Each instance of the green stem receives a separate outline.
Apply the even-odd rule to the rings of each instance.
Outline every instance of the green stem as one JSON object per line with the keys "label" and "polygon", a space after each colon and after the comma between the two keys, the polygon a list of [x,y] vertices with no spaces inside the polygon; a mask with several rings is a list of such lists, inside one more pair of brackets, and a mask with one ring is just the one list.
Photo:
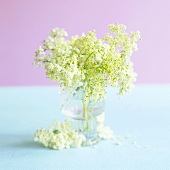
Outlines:
{"label": "green stem", "polygon": [[83,101],[83,106],[84,118],[86,121],[87,117],[87,108],[85,103]]}
{"label": "green stem", "polygon": [[85,122],[85,131],[88,131],[88,119],[87,110],[87,106],[85,102],[83,102],[83,109]]}

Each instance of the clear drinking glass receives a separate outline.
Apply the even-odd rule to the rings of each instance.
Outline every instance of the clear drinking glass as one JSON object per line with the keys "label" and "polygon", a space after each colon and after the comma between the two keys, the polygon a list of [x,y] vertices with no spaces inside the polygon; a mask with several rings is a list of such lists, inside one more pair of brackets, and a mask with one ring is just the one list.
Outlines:
{"label": "clear drinking glass", "polygon": [[69,120],[72,126],[72,129],[86,136],[86,143],[83,145],[90,145],[95,144],[99,140],[97,131],[97,127],[98,123],[97,120],[97,116],[103,113],[104,111],[105,105],[105,101],[103,100],[104,101],[97,100],[99,101],[95,102],[92,100],[88,103],[86,104],[86,108],[87,116],[85,119],[84,113],[84,109],[83,102],[84,92],[81,90],[76,91],[76,90],[71,94],[67,91],[61,91],[60,98],[61,99],[60,104],[61,111]]}

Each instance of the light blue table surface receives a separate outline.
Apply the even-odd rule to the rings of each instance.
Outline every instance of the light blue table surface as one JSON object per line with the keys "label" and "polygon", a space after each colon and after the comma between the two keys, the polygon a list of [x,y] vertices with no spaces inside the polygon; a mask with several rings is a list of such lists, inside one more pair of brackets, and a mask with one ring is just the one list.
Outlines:
{"label": "light blue table surface", "polygon": [[[125,95],[122,99],[119,99],[115,91],[108,87],[108,91],[106,103],[106,117],[105,124],[110,126],[114,131],[115,135],[123,137],[125,142],[121,145],[116,145],[114,141],[103,141],[97,144],[95,148],[91,147],[87,147],[67,149],[61,151],[53,150],[45,148],[40,144],[33,141],[33,137],[35,130],[43,127],[47,127],[52,123],[54,119],[63,120],[63,118],[59,110],[59,100],[58,87],[20,87],[0,88],[0,170],[16,169],[17,170],[23,169],[24,170],[54,170],[52,169],[59,170],[170,170],[170,85],[137,85],[130,94]],[[130,138],[124,138],[126,135],[130,135]],[[137,148],[134,142],[135,142],[138,146]]]}

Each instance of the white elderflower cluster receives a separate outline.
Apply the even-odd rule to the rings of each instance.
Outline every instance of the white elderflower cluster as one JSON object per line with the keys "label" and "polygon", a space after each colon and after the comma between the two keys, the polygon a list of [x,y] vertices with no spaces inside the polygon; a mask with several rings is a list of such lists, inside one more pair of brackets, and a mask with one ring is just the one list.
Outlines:
{"label": "white elderflower cluster", "polygon": [[65,39],[66,36],[68,36],[66,30],[57,28],[53,29],[48,37],[36,52],[35,63],[38,66],[45,66],[46,72],[47,77],[51,80],[59,82],[61,87],[71,92],[73,88],[81,88],[85,91],[84,102],[90,100],[90,98],[94,98],[96,102],[100,97],[101,101],[105,96],[106,88],[108,85],[119,88],[119,94],[123,94],[131,90],[133,86],[133,83],[136,79],[136,75],[133,69],[133,66],[130,58],[133,52],[137,50],[137,42],[140,38],[140,32],[131,32],[129,36],[126,30],[126,26],[118,23],[115,25],[110,23],[109,28],[110,32],[106,34],[105,38],[98,39],[95,33],[95,30],[90,31],[86,34],[83,33],[81,36],[74,36],[69,39]]}
{"label": "white elderflower cluster", "polygon": [[98,128],[99,138],[107,140],[110,139],[114,139],[114,135],[112,129],[111,131],[110,127],[106,126],[107,127],[104,126],[101,128],[102,127]]}
{"label": "white elderflower cluster", "polygon": [[76,147],[81,147],[82,143],[86,140],[85,136],[76,132],[71,130],[71,125],[68,120],[66,120],[62,123],[58,122],[59,121],[54,121],[54,123],[48,128],[50,129],[44,129],[38,130],[36,131],[34,140],[41,143],[46,147],[48,147],[54,149],[61,150],[65,148]]}
{"label": "white elderflower cluster", "polygon": [[105,113],[100,114],[102,115],[97,116],[97,123],[98,121],[97,129],[98,135],[100,139],[106,139],[104,140],[113,139],[115,138],[114,135],[113,131],[107,126],[104,126]]}

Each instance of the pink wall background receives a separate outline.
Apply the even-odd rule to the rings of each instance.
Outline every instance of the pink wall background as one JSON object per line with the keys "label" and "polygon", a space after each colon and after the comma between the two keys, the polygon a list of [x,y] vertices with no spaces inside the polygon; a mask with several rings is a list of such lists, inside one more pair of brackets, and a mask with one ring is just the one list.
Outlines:
{"label": "pink wall background", "polygon": [[34,53],[43,40],[47,37],[52,28],[57,27],[64,28],[68,31],[69,35],[79,34],[95,29],[99,37],[104,36],[108,30],[107,26],[108,24],[117,22],[126,24],[129,31],[134,30],[132,31],[140,30],[143,39],[139,44],[139,51],[135,53],[132,58],[134,62],[135,70],[138,74],[137,83],[170,83],[170,0],[0,0],[0,86],[47,85],[57,83],[51,83],[45,76],[44,69],[37,69],[32,66],[32,62],[34,57]]}

